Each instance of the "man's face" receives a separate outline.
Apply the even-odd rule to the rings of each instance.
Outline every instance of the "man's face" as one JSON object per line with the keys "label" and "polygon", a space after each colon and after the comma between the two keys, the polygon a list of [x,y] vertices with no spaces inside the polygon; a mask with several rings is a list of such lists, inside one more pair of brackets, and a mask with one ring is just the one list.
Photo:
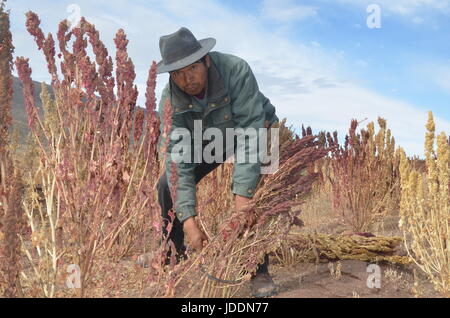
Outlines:
{"label": "man's face", "polygon": [[201,93],[205,88],[207,84],[208,69],[210,65],[210,60],[208,54],[205,57],[205,62],[197,62],[189,65],[181,69],[170,72],[171,78],[176,85],[184,92],[189,95],[197,95]]}

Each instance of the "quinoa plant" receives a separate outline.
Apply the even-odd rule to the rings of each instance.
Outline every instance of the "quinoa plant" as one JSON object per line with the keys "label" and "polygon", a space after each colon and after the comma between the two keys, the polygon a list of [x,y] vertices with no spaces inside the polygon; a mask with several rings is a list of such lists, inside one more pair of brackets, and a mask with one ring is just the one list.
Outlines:
{"label": "quinoa plant", "polygon": [[[360,135],[356,131],[358,124],[357,120],[352,120],[349,134],[345,138],[345,145],[336,147],[331,153],[331,157],[328,163],[328,178],[332,187],[332,193],[333,209],[342,222],[356,232],[370,231],[372,226],[389,212],[398,209],[399,199],[399,157],[395,150],[395,141],[383,118],[378,118],[379,130],[376,135],[373,122],[369,123],[366,129],[361,129]],[[332,138],[329,133],[327,137],[329,143],[338,145],[336,132]]]}
{"label": "quinoa plant", "polygon": [[19,277],[21,268],[20,259],[20,243],[18,234],[23,230],[22,220],[23,212],[21,206],[22,185],[21,174],[13,160],[13,153],[12,148],[9,143],[10,138],[9,133],[11,122],[11,108],[13,89],[13,82],[12,71],[13,67],[12,56],[14,49],[12,42],[12,36],[10,32],[9,12],[4,11],[5,2],[0,3],[0,295],[7,297],[15,297],[22,296],[22,290]]}
{"label": "quinoa plant", "polygon": [[[101,265],[141,252],[143,248],[157,244],[156,231],[151,231],[152,227],[158,227],[161,222],[154,189],[159,175],[159,164],[157,146],[159,135],[159,122],[155,109],[156,62],[151,65],[147,85],[145,111],[136,105],[138,90],[134,84],[135,76],[134,66],[127,52],[128,41],[122,28],[117,32],[114,42],[116,47],[115,70],[113,61],[94,26],[82,18],[78,27],[69,30],[68,21],[62,21],[59,25],[57,37],[60,53],[56,55],[55,43],[51,33],[45,38],[38,15],[28,11],[26,25],[38,47],[45,55],[51,80],[52,91],[41,90],[45,117],[41,119],[36,110],[34,91],[28,59],[19,56],[15,62],[22,85],[29,125],[39,150],[40,161],[35,175],[29,177],[32,183],[24,200],[25,212],[32,231],[31,247],[26,244],[27,238],[22,236],[23,246],[34,274],[29,277],[29,286],[39,286],[41,296],[51,297],[63,294],[67,264],[76,264],[80,267],[81,287],[78,291],[78,296],[89,295],[95,286],[93,279],[101,270]],[[43,194],[37,197],[33,190],[38,186]],[[90,44],[94,56],[88,54],[87,49]],[[74,38],[71,50],[68,44]]]}
{"label": "quinoa plant", "polygon": [[[426,273],[438,291],[449,297],[450,293],[450,196],[449,191],[450,169],[450,146],[446,134],[443,132],[435,137],[435,127],[431,110],[428,115],[427,130],[425,141],[425,157],[426,173],[413,166],[402,149],[401,154],[401,203],[400,210],[401,214],[400,225],[405,237],[405,243],[408,253],[421,270]],[[434,148],[435,139],[437,143],[437,153]]]}
{"label": "quinoa plant", "polygon": [[[212,173],[209,180],[205,180],[204,185],[209,185],[220,191],[214,191],[215,196],[206,202],[204,206],[210,204],[216,212],[213,216],[206,216],[206,212],[201,209],[199,215],[209,239],[209,244],[197,255],[184,265],[187,269],[196,269],[198,275],[193,277],[187,286],[188,293],[184,296],[198,295],[202,297],[233,297],[255,272],[258,264],[263,262],[265,254],[275,251],[285,239],[289,231],[293,225],[302,225],[299,215],[300,211],[293,211],[292,207],[300,204],[311,190],[312,185],[318,174],[310,171],[308,167],[317,160],[325,156],[329,150],[320,146],[316,137],[311,135],[300,138],[287,129],[282,122],[280,130],[281,148],[279,169],[273,175],[264,175],[253,198],[246,208],[237,212],[232,209],[230,199],[225,193],[229,191],[231,167],[226,165]],[[173,287],[179,286],[182,282],[183,275],[180,276]],[[226,201],[214,200],[218,196]],[[221,206],[218,202],[224,202]]]}

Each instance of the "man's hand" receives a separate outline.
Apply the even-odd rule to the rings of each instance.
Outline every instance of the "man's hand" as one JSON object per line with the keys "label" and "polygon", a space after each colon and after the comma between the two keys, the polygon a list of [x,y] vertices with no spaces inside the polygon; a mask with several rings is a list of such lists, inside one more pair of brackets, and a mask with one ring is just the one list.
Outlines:
{"label": "man's hand", "polygon": [[[252,199],[250,198],[238,195],[235,195],[235,210],[238,212],[244,209]],[[256,218],[254,214],[253,213],[249,213],[246,217],[247,217],[246,224],[247,227],[250,227],[256,222]]]}
{"label": "man's hand", "polygon": [[256,222],[256,218],[254,214],[249,211],[245,212],[241,212],[249,203],[253,199],[238,195],[235,195],[235,213],[231,217],[231,221],[221,225],[218,232],[222,233],[224,240],[228,240],[228,238],[232,232],[236,230],[240,225],[244,225],[247,228],[251,228]]}
{"label": "man's hand", "polygon": [[235,210],[238,211],[242,210],[251,200],[251,198],[246,197],[238,195],[235,195]]}
{"label": "man's hand", "polygon": [[185,233],[192,248],[193,248],[198,251],[202,250],[203,246],[204,248],[208,242],[207,237],[203,231],[199,228],[194,217],[192,217],[184,221],[183,226],[184,233]]}

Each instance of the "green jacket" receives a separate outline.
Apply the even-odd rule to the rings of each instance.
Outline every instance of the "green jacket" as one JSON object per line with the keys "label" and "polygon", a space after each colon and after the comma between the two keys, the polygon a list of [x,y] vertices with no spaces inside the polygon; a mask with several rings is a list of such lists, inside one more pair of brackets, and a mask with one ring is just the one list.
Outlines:
{"label": "green jacket", "polygon": [[[242,59],[236,56],[213,51],[209,53],[211,65],[208,71],[207,104],[205,108],[196,99],[186,94],[170,81],[164,89],[159,104],[159,114],[161,118],[161,133],[164,127],[163,116],[166,99],[170,97],[172,108],[172,130],[180,127],[188,129],[193,138],[194,120],[202,120],[203,129],[214,127],[220,129],[225,137],[225,128],[263,128],[266,120],[270,125],[279,120],[275,114],[275,108],[270,102],[259,90],[257,82],[249,65]],[[175,209],[177,218],[182,222],[188,218],[196,215],[195,209],[196,203],[196,187],[194,170],[197,163],[186,163],[182,162],[176,164],[178,176]],[[252,197],[259,181],[260,173],[260,163],[240,163],[234,162],[232,189],[234,194],[248,197]],[[167,177],[170,185],[170,155],[167,155],[165,164]],[[168,154],[176,142],[171,139],[166,150]],[[166,141],[161,137],[161,144]]]}

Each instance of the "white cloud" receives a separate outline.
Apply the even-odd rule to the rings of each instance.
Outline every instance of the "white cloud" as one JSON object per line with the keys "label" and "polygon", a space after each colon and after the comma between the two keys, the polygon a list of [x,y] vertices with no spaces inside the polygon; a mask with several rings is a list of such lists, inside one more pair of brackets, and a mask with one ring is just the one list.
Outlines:
{"label": "white cloud", "polygon": [[424,19],[420,17],[415,17],[412,19],[413,23],[418,24],[422,24],[424,23]]}
{"label": "white cloud", "polygon": [[325,2],[342,3],[364,8],[373,3],[381,5],[382,9],[388,11],[383,13],[391,14],[414,19],[413,23],[423,22],[422,18],[418,16],[425,10],[428,10],[448,15],[450,14],[450,0],[375,0],[321,0]]}
{"label": "white cloud", "polygon": [[316,16],[317,14],[317,7],[302,5],[297,4],[294,0],[264,0],[262,4],[261,11],[262,16],[265,18],[284,23],[287,22],[304,20]]}
{"label": "white cloud", "polygon": [[417,65],[413,73],[413,75],[419,78],[424,78],[428,81],[437,85],[449,94],[450,94],[450,60],[442,60],[438,61],[434,61],[432,62],[428,61],[421,64],[417,63]]}
{"label": "white cloud", "polygon": [[[370,4],[374,3],[382,5],[382,9],[386,9],[389,13],[396,14],[402,16],[413,16],[419,13],[423,10],[431,10],[440,12],[446,14],[450,14],[450,0],[374,0],[331,0],[335,3],[338,2],[352,5],[362,7],[366,7]],[[329,0],[324,0],[327,2],[332,2]]]}
{"label": "white cloud", "polygon": [[[390,17],[400,19],[405,24],[410,25],[413,27],[422,26],[426,26],[433,29],[440,29],[439,22],[436,18],[438,15],[450,16],[450,0],[318,0],[324,3],[328,3],[333,6],[337,3],[348,5],[358,8],[362,11],[366,12],[366,8],[371,4],[379,4],[381,7],[382,18]],[[360,24],[356,24],[355,27],[359,28]]]}
{"label": "white cloud", "polygon": [[369,63],[365,60],[361,59],[358,59],[354,61],[354,64],[361,68],[365,68],[368,67]]}
{"label": "white cloud", "polygon": [[[355,62],[346,61],[345,52],[330,52],[315,43],[295,43],[288,39],[290,35],[265,28],[260,17],[248,15],[226,7],[218,1],[184,1],[180,0],[150,1],[138,1],[110,0],[107,7],[103,2],[79,1],[82,13],[87,19],[95,24],[114,59],[115,50],[113,38],[119,28],[125,28],[129,42],[129,54],[134,62],[137,75],[136,81],[140,92],[139,105],[144,105],[145,85],[152,60],[160,61],[159,45],[159,37],[177,31],[182,25],[187,27],[199,38],[214,37],[218,40],[214,50],[237,55],[247,60],[256,75],[262,92],[273,101],[280,116],[289,118],[290,123],[300,127],[302,123],[309,125],[315,130],[338,130],[341,135],[345,133],[352,118],[376,120],[377,116],[385,116],[396,138],[409,154],[422,154],[425,118],[426,114],[414,105],[384,97],[358,85],[351,75],[351,67]],[[17,11],[24,12],[29,5],[19,0],[9,5],[17,10],[12,16],[16,20],[13,33],[17,54],[31,57],[34,78],[41,80],[48,77],[44,60],[29,36],[18,24],[24,25],[24,16],[17,17]],[[33,3],[32,8],[45,22],[45,33],[51,31],[55,34],[57,23],[67,15],[65,8],[71,1],[60,1],[56,7],[50,0]],[[158,98],[168,79],[167,73],[158,76],[156,93]],[[290,20],[291,16],[279,12],[278,18]],[[448,122],[436,120],[446,129],[450,127]],[[286,2],[295,8],[301,9],[292,2]],[[355,63],[363,64],[367,61],[361,60]],[[271,1],[265,1],[266,8]]]}
{"label": "white cloud", "polygon": [[[425,133],[425,126],[427,119],[427,112],[400,100],[385,97],[368,90],[349,83],[336,87],[311,89],[308,94],[300,94],[295,92],[274,96],[271,100],[278,108],[279,117],[287,117],[289,123],[297,127],[305,126],[311,126],[314,132],[321,130],[333,131],[337,130],[341,140],[348,131],[350,121],[353,117],[359,121],[368,118],[361,124],[361,128],[371,121],[376,122],[378,117],[386,118],[388,127],[392,132],[397,144],[403,147],[409,155],[423,155],[423,145]],[[437,131],[450,131],[450,122],[436,117]]]}

